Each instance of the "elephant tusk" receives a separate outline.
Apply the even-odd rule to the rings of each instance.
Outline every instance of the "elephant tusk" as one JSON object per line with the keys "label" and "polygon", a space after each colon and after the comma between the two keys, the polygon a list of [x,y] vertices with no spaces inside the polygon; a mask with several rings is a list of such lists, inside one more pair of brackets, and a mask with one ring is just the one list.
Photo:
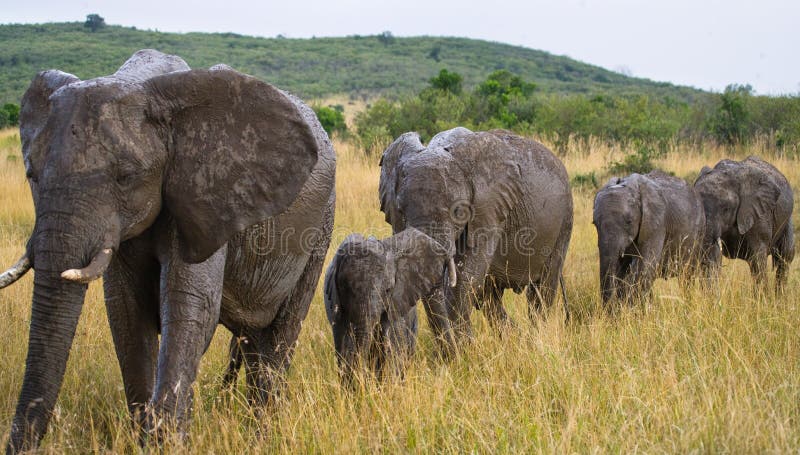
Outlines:
{"label": "elephant tusk", "polygon": [[455,263],[453,257],[450,257],[448,265],[449,279],[449,286],[451,287],[455,287],[457,283],[457,279],[456,268]]}
{"label": "elephant tusk", "polygon": [[32,268],[32,264],[26,253],[14,265],[0,275],[0,289],[4,288],[14,283]]}
{"label": "elephant tusk", "polygon": [[66,280],[86,284],[101,277],[109,265],[112,255],[112,249],[108,248],[105,248],[98,253],[92,260],[87,267],[80,269],[71,269],[64,271],[61,275],[62,278]]}

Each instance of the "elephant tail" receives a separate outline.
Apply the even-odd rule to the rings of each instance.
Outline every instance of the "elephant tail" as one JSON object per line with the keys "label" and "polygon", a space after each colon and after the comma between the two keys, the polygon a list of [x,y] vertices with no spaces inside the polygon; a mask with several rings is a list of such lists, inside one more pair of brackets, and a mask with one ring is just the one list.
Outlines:
{"label": "elephant tail", "polygon": [[563,271],[559,278],[559,282],[561,290],[563,301],[565,313],[565,319],[568,323],[570,320],[570,315],[569,308],[566,291],[564,283]]}

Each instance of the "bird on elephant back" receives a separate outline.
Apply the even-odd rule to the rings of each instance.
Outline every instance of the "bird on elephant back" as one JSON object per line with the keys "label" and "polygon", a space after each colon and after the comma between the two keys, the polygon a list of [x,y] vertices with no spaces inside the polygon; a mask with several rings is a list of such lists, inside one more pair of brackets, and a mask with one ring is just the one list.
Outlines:
{"label": "bird on elephant back", "polygon": [[705,224],[705,216],[699,196],[683,179],[656,170],[644,175],[636,173],[622,178],[614,177],[595,195],[593,211],[593,223],[597,231],[600,268],[601,295],[604,307],[611,313],[617,309],[613,302],[631,304],[650,295],[655,278],[681,277],[685,288],[690,278],[700,270],[702,255],[702,241]]}
{"label": "bird on elephant back", "polygon": [[395,140],[382,155],[379,188],[381,209],[395,234],[411,226],[437,241],[447,252],[439,285],[422,299],[431,326],[445,355],[471,337],[470,317],[473,308],[481,307],[492,325],[499,326],[510,321],[501,301],[504,290],[509,288],[519,292],[527,288],[528,312],[531,318],[537,318],[543,308],[553,305],[562,276],[563,267],[573,225],[573,204],[567,172],[561,161],[543,145],[505,131],[474,132],[461,127],[436,134],[426,147],[417,133],[405,133]]}
{"label": "bird on elephant back", "polygon": [[0,278],[0,288],[11,284],[32,267],[35,271],[29,342],[24,378],[8,442],[9,453],[35,448],[45,432],[58,396],[88,283],[103,276],[106,307],[130,413],[143,434],[162,434],[162,425],[184,429],[191,412],[192,390],[201,357],[219,323],[249,341],[244,353],[251,402],[262,405],[275,401],[320,275],[333,227],[335,154],[314,113],[298,99],[252,77],[220,64],[210,69],[191,69],[181,58],[151,50],[136,52],[114,75],[83,81],[73,75],[53,70],[41,72],[32,81],[23,98],[20,119],[22,149],[37,219],[22,259]]}
{"label": "bird on elephant back", "polygon": [[718,275],[722,256],[747,261],[754,280],[754,289],[758,294],[767,291],[767,258],[772,255],[772,264],[776,270],[775,291],[778,296],[782,294],[788,278],[788,270],[795,253],[794,228],[792,220],[793,206],[793,191],[785,176],[775,167],[757,157],[751,156],[742,161],[722,160],[712,168],[704,167],[693,186],[701,198],[706,218],[706,226],[703,239],[705,260],[713,275]]}

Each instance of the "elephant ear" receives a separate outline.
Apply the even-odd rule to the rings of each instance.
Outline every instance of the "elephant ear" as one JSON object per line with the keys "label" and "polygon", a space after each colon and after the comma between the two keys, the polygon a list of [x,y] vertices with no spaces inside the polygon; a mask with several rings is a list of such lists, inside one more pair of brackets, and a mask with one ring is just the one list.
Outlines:
{"label": "elephant ear", "polygon": [[402,135],[393,142],[384,152],[379,163],[381,170],[379,185],[380,209],[385,215],[385,221],[391,225],[394,232],[400,232],[404,227],[396,199],[400,173],[403,161],[409,157],[426,149],[425,148],[416,132],[410,132]]}
{"label": "elephant ear", "polygon": [[20,132],[23,154],[29,161],[29,145],[42,129],[49,116],[51,107],[50,96],[61,87],[80,81],[76,76],[57,70],[47,70],[39,73],[34,78],[22,98],[20,112]]}
{"label": "elephant ear", "polygon": [[651,180],[634,173],[630,180],[636,181],[639,196],[640,212],[640,218],[637,239],[637,243],[645,243],[651,239],[656,238],[664,232],[663,226],[666,208],[666,202],[660,191],[655,187],[657,184]]}
{"label": "elephant ear", "polygon": [[365,238],[359,234],[350,234],[342,243],[337,250],[326,271],[323,285],[324,293],[323,298],[326,310],[328,321],[332,324],[335,320],[341,308],[341,303],[338,290],[337,283],[339,269],[345,257],[354,249],[354,245],[362,244]]}
{"label": "elephant ear", "polygon": [[327,269],[324,279],[324,293],[323,297],[327,318],[329,323],[333,324],[339,311],[340,307],[338,291],[336,283],[340,259],[341,255],[340,250],[334,256]]}
{"label": "elephant ear", "polygon": [[741,180],[741,184],[739,196],[739,204],[736,216],[737,229],[740,235],[743,235],[749,231],[758,220],[772,220],[772,216],[780,194],[780,188],[773,180],[766,176],[754,176],[752,171],[751,173],[745,174]]}
{"label": "elephant ear", "polygon": [[383,241],[387,254],[387,261],[394,262],[395,282],[391,295],[392,301],[398,314],[403,315],[409,312],[419,299],[427,295],[443,279],[444,266],[449,257],[447,249],[430,237],[415,228],[409,228]]}
{"label": "elephant ear", "polygon": [[293,203],[309,176],[317,161],[321,146],[317,141],[311,126],[304,119],[302,113],[289,97],[273,86],[232,70],[223,68],[212,70],[193,70],[166,74],[149,79],[144,86],[151,96],[150,110],[157,122],[164,126],[170,153],[164,185],[165,205],[177,223],[183,258],[192,263],[204,261],[234,235],[252,225],[283,212]]}
{"label": "elephant ear", "polygon": [[530,148],[531,143],[523,143],[524,139],[494,131],[473,134],[470,138],[454,145],[452,153],[462,168],[474,169],[472,176],[472,195],[471,206],[466,213],[451,208],[453,218],[467,220],[466,233],[467,246],[472,248],[478,245],[478,239],[487,239],[486,235],[502,225],[520,197],[519,183],[521,179],[521,169],[516,161],[517,151],[524,152]]}

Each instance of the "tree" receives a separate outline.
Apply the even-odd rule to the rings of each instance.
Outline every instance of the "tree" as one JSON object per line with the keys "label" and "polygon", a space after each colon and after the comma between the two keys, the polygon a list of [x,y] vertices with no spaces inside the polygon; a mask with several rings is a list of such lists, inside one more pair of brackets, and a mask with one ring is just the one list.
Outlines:
{"label": "tree", "polygon": [[454,72],[450,72],[446,69],[442,69],[436,77],[430,79],[431,86],[436,89],[456,94],[460,94],[462,90],[462,76]]}
{"label": "tree", "polygon": [[100,29],[104,28],[106,24],[104,18],[97,14],[90,14],[86,16],[86,20],[83,27],[90,28],[91,32],[95,32]]}
{"label": "tree", "polygon": [[748,108],[748,102],[752,94],[752,87],[749,85],[734,85],[727,86],[725,90],[720,96],[721,103],[712,120],[712,129],[718,141],[728,144],[734,144],[742,142],[748,135],[748,125],[750,114]]}
{"label": "tree", "polygon": [[428,57],[432,59],[438,63],[441,59],[440,55],[441,51],[441,46],[437,44],[437,45],[432,48],[428,55]]}
{"label": "tree", "polygon": [[395,40],[395,39],[393,35],[390,31],[385,31],[378,35],[378,40],[385,46],[392,45]]}

